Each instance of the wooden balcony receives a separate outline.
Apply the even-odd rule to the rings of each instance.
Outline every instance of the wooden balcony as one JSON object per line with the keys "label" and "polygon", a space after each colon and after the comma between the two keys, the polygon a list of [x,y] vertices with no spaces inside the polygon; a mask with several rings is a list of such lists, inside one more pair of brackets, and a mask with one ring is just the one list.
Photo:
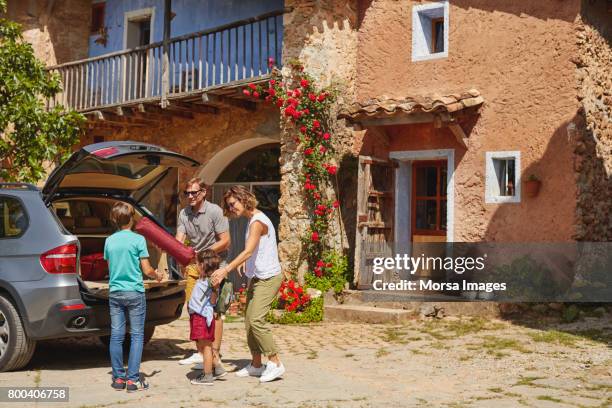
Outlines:
{"label": "wooden balcony", "polygon": [[84,113],[89,120],[113,125],[146,126],[150,117],[166,117],[172,115],[190,118],[195,113],[214,113],[220,106],[233,105],[248,109],[255,109],[255,102],[246,99],[239,90],[247,84],[266,81],[270,75],[269,58],[273,58],[277,66],[281,65],[283,15],[287,10],[282,10],[206,30],[135,48],[50,67],[49,71],[60,76],[63,92],[47,102],[49,109],[58,104]]}

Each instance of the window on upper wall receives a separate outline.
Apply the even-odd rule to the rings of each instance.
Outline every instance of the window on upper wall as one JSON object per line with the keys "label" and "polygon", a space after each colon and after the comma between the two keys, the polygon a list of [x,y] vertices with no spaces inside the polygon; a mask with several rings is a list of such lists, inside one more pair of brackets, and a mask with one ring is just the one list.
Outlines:
{"label": "window on upper wall", "polygon": [[516,203],[520,202],[521,191],[520,184],[520,152],[516,151],[505,151],[501,152],[486,152],[485,203]]}
{"label": "window on upper wall", "polygon": [[96,34],[100,32],[100,30],[104,27],[105,11],[105,1],[100,3],[96,3],[92,4],[91,34]]}
{"label": "window on upper wall", "polygon": [[447,1],[439,2],[412,6],[412,61],[420,61],[448,57],[449,10]]}

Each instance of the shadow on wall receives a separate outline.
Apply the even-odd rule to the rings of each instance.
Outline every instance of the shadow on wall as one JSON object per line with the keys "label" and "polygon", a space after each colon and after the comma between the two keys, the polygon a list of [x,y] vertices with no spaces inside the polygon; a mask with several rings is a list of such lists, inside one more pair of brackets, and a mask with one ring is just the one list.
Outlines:
{"label": "shadow on wall", "polygon": [[573,22],[579,11],[579,7],[580,0],[572,0],[566,1],[560,0],[538,1],[531,1],[523,0],[517,1],[495,0],[453,0],[451,4],[453,6],[468,9],[478,9],[489,12],[496,12],[507,13],[519,16],[525,15],[545,20],[555,19]]}
{"label": "shadow on wall", "polygon": [[[546,149],[540,158],[526,167],[522,167],[520,176],[521,190],[520,203],[499,204],[492,214],[481,240],[487,242],[567,242],[573,240],[574,234],[575,215],[576,177],[573,164],[573,152],[575,141],[575,127],[579,117],[575,116],[572,120],[562,123],[550,136]],[[536,176],[541,182],[540,192],[534,197],[529,197],[526,192],[525,183],[531,175]],[[528,152],[525,145],[519,149],[523,159]],[[485,204],[485,206],[492,206],[495,204]]]}

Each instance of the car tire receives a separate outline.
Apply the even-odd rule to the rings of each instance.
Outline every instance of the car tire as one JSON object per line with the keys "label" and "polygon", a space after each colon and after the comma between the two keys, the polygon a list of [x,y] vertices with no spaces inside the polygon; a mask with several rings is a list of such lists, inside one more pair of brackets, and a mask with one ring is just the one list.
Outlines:
{"label": "car tire", "polygon": [[[147,345],[153,336],[155,331],[155,326],[148,326],[150,327],[145,327],[144,332],[144,338],[143,345]],[[110,336],[99,336],[98,339],[101,344],[106,348],[109,348],[110,340]],[[125,351],[129,351],[130,337],[128,331],[123,344]]]}
{"label": "car tire", "polygon": [[28,338],[23,326],[21,318],[18,312],[11,301],[0,294],[0,372],[15,370],[22,368],[29,363],[35,350],[36,342]]}

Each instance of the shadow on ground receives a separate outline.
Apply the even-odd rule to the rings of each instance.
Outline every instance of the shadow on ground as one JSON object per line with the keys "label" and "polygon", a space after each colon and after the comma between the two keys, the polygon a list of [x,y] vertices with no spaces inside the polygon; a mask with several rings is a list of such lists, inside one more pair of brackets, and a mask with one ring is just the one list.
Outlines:
{"label": "shadow on ground", "polygon": [[[34,356],[26,369],[72,370],[82,368],[96,368],[110,366],[108,348],[104,347],[95,337],[82,337],[78,338],[71,338],[39,341]],[[154,338],[144,347],[142,361],[155,360],[172,360],[177,361],[187,356],[188,350],[179,346],[186,343],[185,339]],[[127,352],[124,358],[127,364]]]}

